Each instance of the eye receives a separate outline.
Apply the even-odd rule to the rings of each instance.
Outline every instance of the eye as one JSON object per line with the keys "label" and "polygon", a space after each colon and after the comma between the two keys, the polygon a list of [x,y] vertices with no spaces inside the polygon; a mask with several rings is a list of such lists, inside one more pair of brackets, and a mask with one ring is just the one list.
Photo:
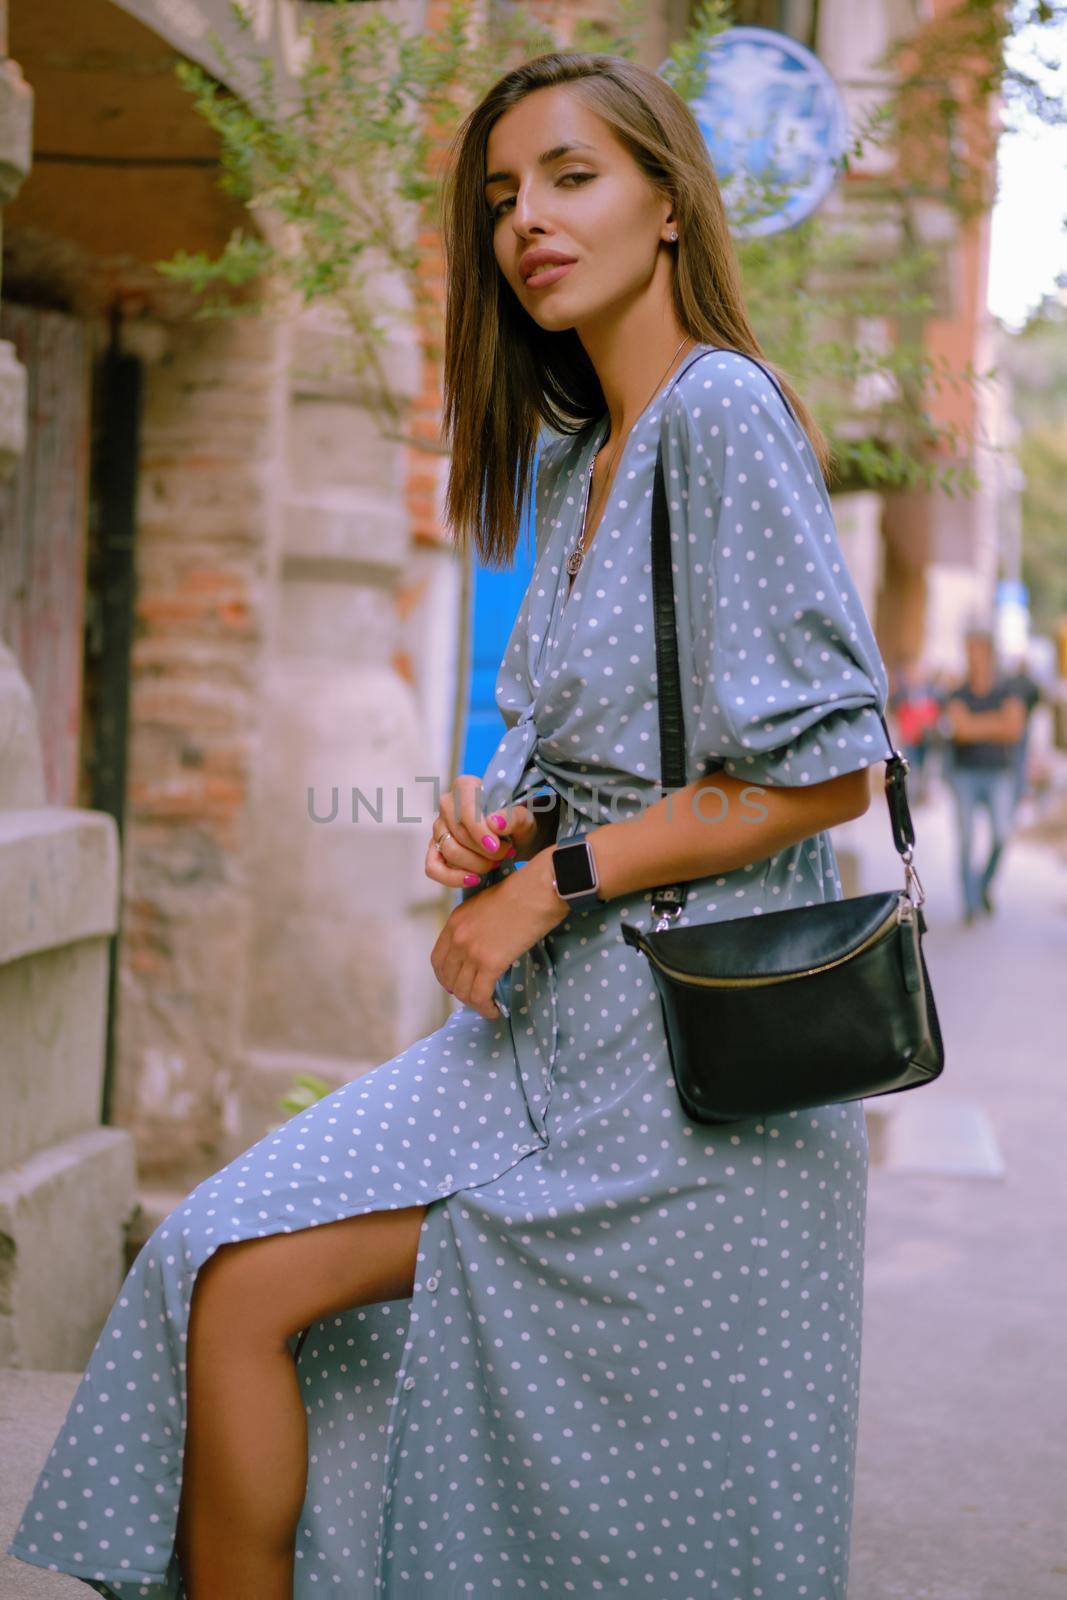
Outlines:
{"label": "eye", "polygon": [[[595,178],[596,174],[585,172],[571,172],[563,174],[557,181],[561,184],[570,180],[580,184]],[[490,207],[491,220],[496,220],[503,215],[503,208],[508,204],[508,198],[497,203],[496,207]]]}

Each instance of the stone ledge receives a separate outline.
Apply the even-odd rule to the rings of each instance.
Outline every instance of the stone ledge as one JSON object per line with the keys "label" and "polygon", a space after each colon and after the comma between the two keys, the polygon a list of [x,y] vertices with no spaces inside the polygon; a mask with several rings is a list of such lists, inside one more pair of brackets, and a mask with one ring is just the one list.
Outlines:
{"label": "stone ledge", "polygon": [[[381,405],[372,365],[360,370],[355,366],[356,346],[341,315],[332,317],[320,307],[302,314],[293,325],[289,383],[294,399],[321,398],[350,403],[375,412]],[[422,355],[415,332],[403,321],[385,334],[377,352],[381,369],[401,411],[417,396],[421,379]],[[395,294],[395,275],[385,268],[380,275]]]}
{"label": "stone ledge", "polygon": [[124,1237],[136,1210],[136,1178],[132,1137],[123,1129],[99,1127],[52,1146],[0,1174],[0,1368],[29,1366],[50,1370],[73,1370],[89,1359],[125,1276]]}
{"label": "stone ledge", "polygon": [[291,496],[286,502],[284,520],[285,533],[283,555],[287,577],[346,578],[350,581],[366,581],[375,574],[399,575],[408,563],[408,515],[396,498],[348,487]]}
{"label": "stone ledge", "polygon": [[0,1172],[31,1158],[36,1152],[99,1126],[107,1007],[108,940],[101,937],[83,939],[0,966],[0,1015],[2,1019],[3,1113],[0,1117]]}
{"label": "stone ledge", "polygon": [[0,923],[0,964],[87,938],[113,934],[118,924],[118,837],[114,819],[102,812],[55,807],[0,812],[0,901],[5,911]]}

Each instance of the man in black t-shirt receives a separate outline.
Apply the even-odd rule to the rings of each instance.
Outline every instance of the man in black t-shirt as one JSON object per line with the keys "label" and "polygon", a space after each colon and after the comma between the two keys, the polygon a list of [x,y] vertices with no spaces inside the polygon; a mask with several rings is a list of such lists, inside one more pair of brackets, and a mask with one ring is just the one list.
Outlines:
{"label": "man in black t-shirt", "polygon": [[[992,912],[991,886],[1010,833],[1015,796],[1017,749],[1025,729],[1026,711],[1016,683],[997,669],[993,634],[989,630],[974,628],[966,635],[967,679],[948,693],[944,713],[950,729],[951,759],[947,773],[956,802],[959,834],[959,864],[965,923],[972,923],[981,910]],[[989,812],[993,840],[987,863],[979,874],[972,866],[974,815],[980,805]]]}

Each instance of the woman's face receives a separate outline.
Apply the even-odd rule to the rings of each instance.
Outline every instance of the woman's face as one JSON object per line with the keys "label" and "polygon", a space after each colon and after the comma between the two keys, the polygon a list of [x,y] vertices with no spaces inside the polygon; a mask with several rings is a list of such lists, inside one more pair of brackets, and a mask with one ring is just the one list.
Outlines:
{"label": "woman's face", "polygon": [[[655,191],[608,125],[561,86],[535,90],[498,119],[488,136],[485,196],[498,266],[520,302],[539,326],[556,332],[592,324],[603,315],[618,311],[648,290],[660,253],[658,248],[669,232],[670,202]],[[555,252],[572,262],[565,270],[545,269],[527,278],[523,260],[540,249]]]}

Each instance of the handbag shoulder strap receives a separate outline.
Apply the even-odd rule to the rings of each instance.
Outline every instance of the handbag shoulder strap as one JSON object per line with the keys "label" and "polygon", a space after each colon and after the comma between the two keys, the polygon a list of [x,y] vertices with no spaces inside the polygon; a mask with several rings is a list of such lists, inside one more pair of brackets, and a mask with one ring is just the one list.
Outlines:
{"label": "handbag shoulder strap", "polygon": [[[665,792],[686,786],[685,738],[670,550],[669,515],[660,443],[657,452],[652,511],[652,570],[662,784]],[[883,713],[878,711],[890,754],[886,756],[886,793],[895,847],[910,872],[916,838],[906,788],[908,762],[895,747]],[[743,352],[731,351],[753,361],[775,385],[792,419],[800,425],[776,378],[759,361]],[[684,905],[685,885],[655,892],[664,896],[663,905]],[[670,387],[695,363],[691,360],[675,374]]]}

